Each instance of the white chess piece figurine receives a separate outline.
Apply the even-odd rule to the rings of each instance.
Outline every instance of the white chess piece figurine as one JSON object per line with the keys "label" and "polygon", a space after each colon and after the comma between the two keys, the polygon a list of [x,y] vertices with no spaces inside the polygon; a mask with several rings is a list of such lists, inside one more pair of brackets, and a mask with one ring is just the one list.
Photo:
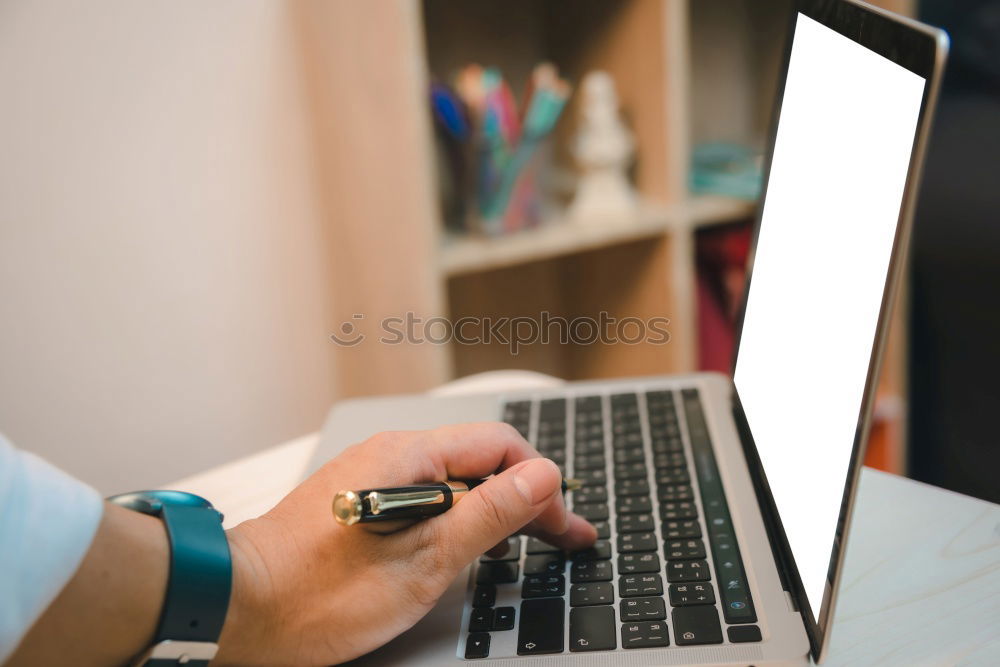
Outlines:
{"label": "white chess piece figurine", "polygon": [[636,196],[627,179],[626,172],[634,152],[634,141],[632,135],[619,116],[618,100],[613,79],[607,72],[593,70],[583,79],[582,90],[581,126],[573,146],[573,153],[581,169],[577,190],[569,210],[570,217],[576,220],[599,223],[625,221],[636,206]]}

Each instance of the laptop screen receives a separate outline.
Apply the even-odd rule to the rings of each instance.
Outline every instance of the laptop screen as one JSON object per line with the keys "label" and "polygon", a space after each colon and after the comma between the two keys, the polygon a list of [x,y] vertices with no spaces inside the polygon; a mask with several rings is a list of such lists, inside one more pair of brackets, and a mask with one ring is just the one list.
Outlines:
{"label": "laptop screen", "polygon": [[797,16],[762,214],[734,374],[735,385],[811,609],[818,615],[822,605],[880,311],[925,84],[925,79],[801,13]]}

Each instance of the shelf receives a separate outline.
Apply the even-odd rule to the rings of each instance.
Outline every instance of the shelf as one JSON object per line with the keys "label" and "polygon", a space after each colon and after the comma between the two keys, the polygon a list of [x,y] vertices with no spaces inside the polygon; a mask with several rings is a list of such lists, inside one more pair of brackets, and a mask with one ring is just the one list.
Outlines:
{"label": "shelf", "polygon": [[704,226],[744,219],[752,215],[755,203],[718,196],[698,196],[676,205],[666,206],[644,203],[627,219],[605,221],[599,224],[573,221],[560,217],[531,229],[500,237],[446,236],[441,249],[438,265],[443,275],[449,277],[494,269],[586,251],[668,233],[689,230]]}

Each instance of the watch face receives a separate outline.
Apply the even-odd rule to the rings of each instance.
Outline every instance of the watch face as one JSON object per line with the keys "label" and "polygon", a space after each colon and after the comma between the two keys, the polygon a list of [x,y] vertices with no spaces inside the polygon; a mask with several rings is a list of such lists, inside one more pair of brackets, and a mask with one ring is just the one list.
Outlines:
{"label": "watch face", "polygon": [[161,511],[164,505],[173,506],[180,506],[213,508],[211,503],[200,496],[186,492],[169,490],[147,490],[116,495],[108,498],[108,501],[135,511],[147,514],[158,515]]}

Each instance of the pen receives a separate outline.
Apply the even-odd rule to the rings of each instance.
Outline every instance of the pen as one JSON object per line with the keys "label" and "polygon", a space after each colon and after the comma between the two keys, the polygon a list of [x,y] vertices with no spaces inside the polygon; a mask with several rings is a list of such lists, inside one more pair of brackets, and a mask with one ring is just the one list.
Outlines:
{"label": "pen", "polygon": [[[405,519],[421,519],[441,514],[449,509],[471,490],[486,480],[458,480],[406,486],[355,491],[343,490],[337,493],[332,504],[333,514],[338,523],[347,526],[360,523]],[[582,487],[582,481],[574,479],[564,479],[562,483],[563,492],[576,490]]]}

